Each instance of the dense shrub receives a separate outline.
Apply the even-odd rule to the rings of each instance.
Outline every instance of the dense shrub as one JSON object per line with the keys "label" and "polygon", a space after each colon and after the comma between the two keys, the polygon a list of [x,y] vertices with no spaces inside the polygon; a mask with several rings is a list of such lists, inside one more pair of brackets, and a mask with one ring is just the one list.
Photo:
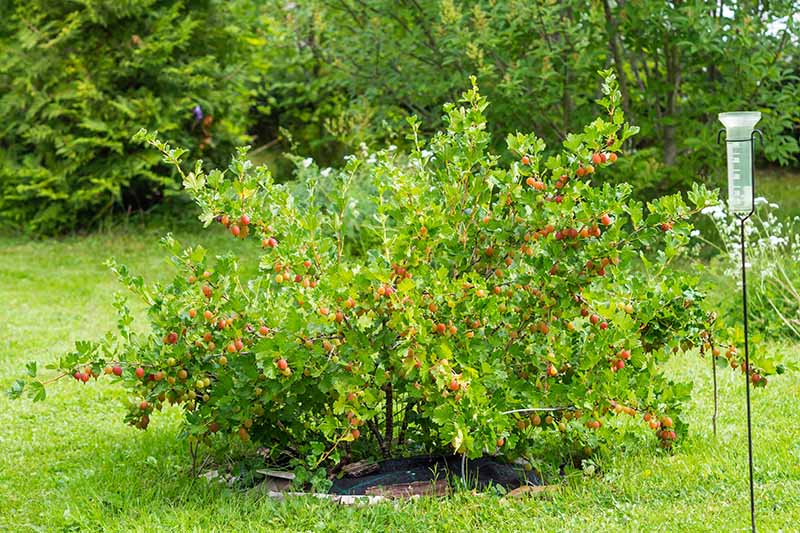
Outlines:
{"label": "dense shrub", "polygon": [[[256,276],[242,276],[236,256],[212,257],[202,247],[183,248],[170,237],[164,239],[179,273],[167,284],[147,285],[123,266],[111,264],[123,283],[147,303],[151,332],[135,333],[126,304],[119,302],[119,331],[98,342],[84,342],[54,365],[66,376],[85,382],[104,373],[130,390],[129,422],[142,429],[167,402],[184,408],[187,434],[193,441],[231,434],[263,444],[272,459],[312,471],[363,456],[452,451],[474,457],[487,453],[514,457],[583,457],[605,443],[619,445],[626,434],[640,445],[648,432],[628,433],[613,415],[633,415],[666,448],[686,430],[679,413],[690,386],[668,380],[661,367],[673,352],[699,346],[701,351],[723,357],[696,278],[672,267],[689,241],[691,215],[715,201],[715,195],[698,185],[689,194],[690,208],[679,195],[665,196],[645,206],[630,198],[630,186],[594,185],[585,178],[594,173],[610,175],[633,128],[624,123],[616,81],[607,71],[601,102],[608,114],[568,137],[560,154],[543,158],[544,142],[533,134],[510,134],[507,144],[517,160],[506,166],[490,148],[484,100],[473,87],[457,105],[445,105],[446,129],[426,141],[412,119],[411,153],[389,148],[365,157],[351,156],[342,171],[314,172],[312,162],[304,160],[306,195],[291,194],[289,185],[275,184],[266,168],[253,166],[241,149],[226,171],[205,172],[200,162],[182,176],[184,185],[200,206],[204,224],[223,224],[235,238],[260,240],[263,247]],[[143,132],[138,136],[158,149],[178,169],[184,153]],[[373,195],[353,201],[354,179],[368,175]],[[36,399],[45,396],[43,383],[18,381],[11,393],[21,395],[27,386]],[[334,193],[326,203],[315,198],[323,180]],[[364,248],[347,245],[352,233],[372,244]],[[737,363],[736,348],[727,347],[727,357]]]}
{"label": "dense shrub", "polygon": [[248,50],[242,38],[244,16],[237,4],[210,0],[198,2],[89,0],[58,2],[37,1],[11,2],[0,23],[0,128],[0,215],[5,223],[42,234],[89,225],[116,206],[147,207],[175,183],[173,177],[153,154],[130,142],[131,135],[142,125],[157,129],[214,163],[245,138],[249,100],[243,84],[249,73]]}

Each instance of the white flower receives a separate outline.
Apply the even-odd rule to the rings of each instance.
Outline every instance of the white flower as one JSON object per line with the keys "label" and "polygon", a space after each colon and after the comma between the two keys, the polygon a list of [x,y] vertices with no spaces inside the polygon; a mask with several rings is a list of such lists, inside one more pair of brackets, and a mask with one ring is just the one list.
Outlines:
{"label": "white flower", "polygon": [[356,159],[356,156],[352,154],[347,154],[349,155],[345,155],[343,159],[346,161],[352,161]]}
{"label": "white flower", "polygon": [[770,203],[769,206],[770,208],[775,209],[779,208],[779,205],[776,203]]}
{"label": "white flower", "polygon": [[708,215],[717,220],[722,220],[726,218],[725,210],[722,204],[718,204],[714,205],[708,206],[701,210],[702,214]]}
{"label": "white flower", "polygon": [[305,158],[302,162],[303,167],[306,168],[310,167],[313,162],[313,159],[309,157],[310,158]]}
{"label": "white flower", "polygon": [[433,152],[429,150],[425,149],[423,150],[422,150],[420,154],[421,154],[422,158],[428,158],[432,156],[433,154]]}
{"label": "white flower", "polygon": [[690,234],[691,237],[696,237],[700,236],[701,232],[698,230],[692,230]]}
{"label": "white flower", "polygon": [[754,201],[755,205],[762,205],[767,204],[769,203],[767,199],[763,197],[756,197]]}
{"label": "white flower", "polygon": [[327,177],[331,174],[332,170],[330,167],[327,167],[322,170],[321,169],[320,175],[323,177]]}
{"label": "white flower", "polygon": [[388,149],[390,152],[397,150],[397,146],[392,144],[392,145],[389,146]]}
{"label": "white flower", "polygon": [[370,154],[370,155],[366,161],[367,163],[372,164],[376,163],[377,161],[375,154]]}

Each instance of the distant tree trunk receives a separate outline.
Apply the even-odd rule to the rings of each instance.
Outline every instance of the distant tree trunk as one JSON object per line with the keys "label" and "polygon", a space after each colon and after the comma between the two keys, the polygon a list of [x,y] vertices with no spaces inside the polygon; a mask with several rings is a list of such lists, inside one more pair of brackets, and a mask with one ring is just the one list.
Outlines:
{"label": "distant tree trunk", "polygon": [[668,90],[663,132],[664,134],[664,149],[663,158],[665,164],[671,166],[675,164],[678,151],[676,134],[677,130],[678,110],[678,96],[680,91],[681,75],[679,52],[676,46],[671,46],[666,36],[665,38],[665,51],[666,69]]}
{"label": "distant tree trunk", "polygon": [[[720,78],[720,73],[716,63],[712,60],[708,67],[708,78],[712,85],[717,82]],[[719,8],[718,12],[712,9],[710,15],[718,20],[719,23],[723,16],[724,0],[719,0]]]}
{"label": "distant tree trunk", "polygon": [[613,57],[621,94],[622,98],[622,107],[628,121],[634,122],[630,107],[630,98],[626,75],[624,68],[624,60],[618,38],[618,26],[617,19],[612,11],[608,0],[603,0],[603,5],[605,14],[607,34],[608,36],[609,48]]}
{"label": "distant tree trunk", "polygon": [[[573,90],[571,82],[571,71],[568,61],[563,61],[562,99],[562,131],[566,132],[570,131],[570,122],[573,111],[573,103],[571,95]],[[568,37],[568,32],[564,31],[562,35],[562,50],[565,52],[571,51],[572,47]],[[562,14],[562,20],[568,19],[570,24],[572,24],[572,9],[567,6],[565,10]]]}

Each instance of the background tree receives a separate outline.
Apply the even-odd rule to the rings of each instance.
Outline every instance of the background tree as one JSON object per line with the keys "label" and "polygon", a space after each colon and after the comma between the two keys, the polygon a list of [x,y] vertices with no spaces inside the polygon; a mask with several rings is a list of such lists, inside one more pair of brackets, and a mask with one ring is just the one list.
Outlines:
{"label": "background tree", "polygon": [[631,118],[643,128],[644,138],[638,147],[644,149],[652,167],[661,168],[650,176],[652,188],[665,188],[702,174],[713,174],[711,166],[721,160],[713,133],[717,128],[717,113],[727,109],[758,109],[764,114],[760,126],[770,139],[765,154],[766,160],[784,165],[797,162],[797,124],[800,119],[800,86],[797,82],[797,41],[791,39],[796,22],[791,17],[798,7],[796,2],[751,3],[727,6],[722,2],[652,2],[637,0],[620,0],[613,5],[607,0],[603,0],[607,19],[616,23],[607,25],[609,44],[616,71],[627,78]]}
{"label": "background tree", "polygon": [[613,67],[619,79],[623,109],[642,133],[627,144],[613,179],[633,184],[639,197],[652,197],[701,177],[708,183],[721,182],[722,152],[715,146],[716,114],[722,109],[755,108],[764,113],[760,126],[770,139],[764,155],[768,162],[797,166],[800,89],[798,78],[797,0],[762,3],[727,3],[723,1],[567,0],[559,2],[420,0],[276,0],[111,2],[107,0],[59,3],[2,1],[8,15],[0,25],[0,43],[7,52],[0,60],[0,211],[5,222],[44,233],[89,225],[116,205],[142,207],[157,201],[174,180],[154,170],[158,161],[129,144],[130,133],[140,126],[159,130],[213,163],[249,130],[257,148],[250,157],[269,163],[280,181],[290,178],[293,166],[277,156],[289,151],[312,156],[324,164],[334,164],[363,144],[403,144],[405,118],[416,114],[430,133],[441,126],[441,104],[456,99],[473,73],[494,105],[488,112],[495,148],[509,132],[537,130],[552,147],[592,117],[591,102],[599,96],[591,73]]}
{"label": "background tree", "polygon": [[[457,96],[467,76],[474,73],[494,105],[489,111],[497,142],[510,132],[534,129],[552,144],[590,117],[592,100],[598,96],[590,74],[600,68],[613,67],[619,76],[623,108],[643,132],[629,146],[619,175],[648,197],[701,176],[719,178],[720,151],[715,147],[716,114],[723,109],[756,108],[764,114],[761,126],[771,140],[765,159],[782,165],[797,164],[797,124],[800,119],[800,86],[797,82],[797,40],[794,36],[796,1],[730,5],[712,0],[657,2],[647,0],[538,2],[488,1],[461,3],[452,1],[314,0],[302,4],[274,2],[263,21],[265,35],[276,28],[296,34],[295,48],[265,49],[276,74],[294,80],[293,91],[309,82],[308,100],[318,112],[334,111],[333,116],[317,116],[315,121],[347,147],[373,138],[396,138],[395,131],[407,114],[417,114],[432,128],[440,126],[440,104]],[[292,115],[273,107],[271,118],[290,118],[282,124],[292,131],[303,131],[293,125]],[[293,101],[281,96],[282,87],[269,77],[273,100]],[[300,56],[310,61],[300,76],[292,67]],[[303,147],[316,155],[324,155],[308,141]]]}
{"label": "background tree", "polygon": [[250,68],[241,29],[235,24],[242,6],[209,0],[199,2],[163,1],[120,2],[105,0],[89,0],[81,2],[7,2],[0,28],[0,125],[0,212],[5,223],[39,232],[50,232],[89,225],[115,206],[147,207],[175,183],[156,157],[129,142],[133,133],[143,125],[158,129],[211,161],[245,139],[249,99],[244,84]]}

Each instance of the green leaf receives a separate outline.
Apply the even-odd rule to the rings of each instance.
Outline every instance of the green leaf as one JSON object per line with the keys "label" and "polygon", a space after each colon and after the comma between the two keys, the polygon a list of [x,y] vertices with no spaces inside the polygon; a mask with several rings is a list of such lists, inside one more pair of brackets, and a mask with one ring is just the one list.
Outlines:
{"label": "green leaf", "polygon": [[11,399],[18,399],[22,394],[25,388],[26,382],[19,379],[14,381],[14,382],[7,393]]}
{"label": "green leaf", "polygon": [[199,245],[193,248],[190,256],[190,260],[194,263],[198,263],[202,262],[206,255],[206,249]]}
{"label": "green leaf", "polygon": [[397,287],[398,292],[403,293],[410,292],[415,288],[415,284],[413,280],[409,278],[406,278],[398,284]]}
{"label": "green leaf", "polygon": [[29,389],[28,394],[31,399],[36,402],[46,400],[46,388],[41,382],[37,381],[32,381],[29,385]]}

